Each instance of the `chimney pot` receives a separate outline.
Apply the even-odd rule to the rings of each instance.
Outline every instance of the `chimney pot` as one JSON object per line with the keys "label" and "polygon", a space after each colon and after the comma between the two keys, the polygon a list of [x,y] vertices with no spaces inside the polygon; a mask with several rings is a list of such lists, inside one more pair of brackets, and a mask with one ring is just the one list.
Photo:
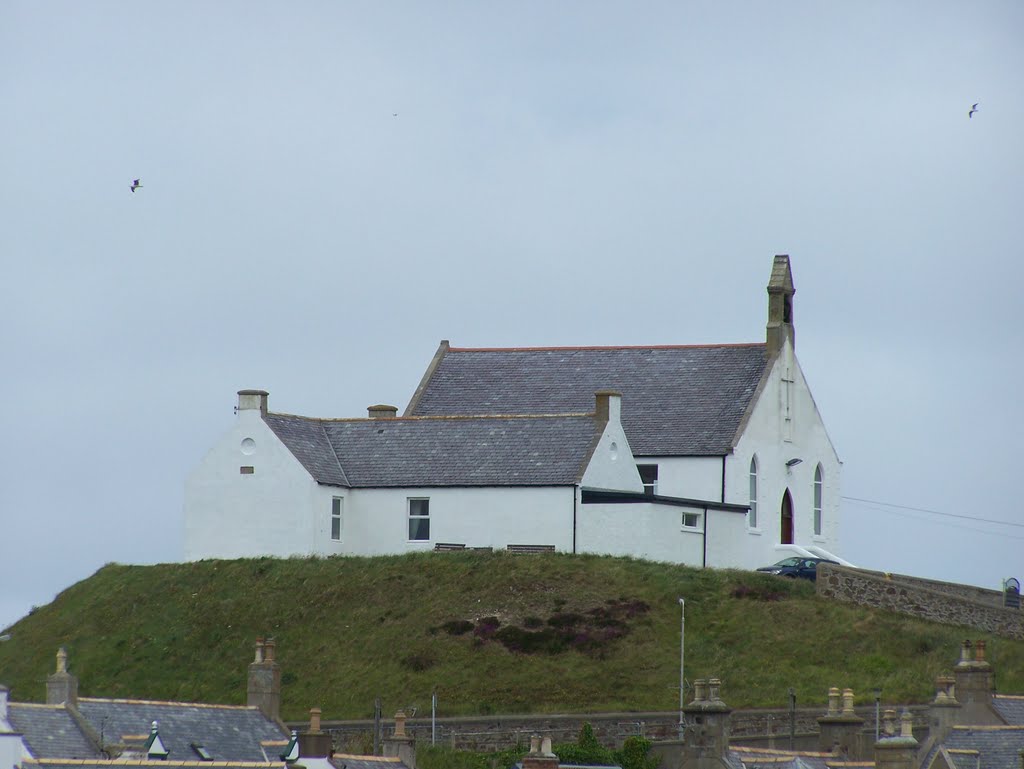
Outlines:
{"label": "chimney pot", "polygon": [[263,663],[264,647],[264,638],[257,638],[255,644],[255,654],[254,663]]}
{"label": "chimney pot", "polygon": [[830,687],[828,694],[828,710],[827,714],[830,716],[835,716],[839,714],[840,710],[840,699],[841,695],[839,687]]}
{"label": "chimney pot", "polygon": [[320,708],[315,707],[310,709],[310,732],[315,733],[321,732],[321,716],[322,712]]}
{"label": "chimney pot", "polygon": [[406,721],[407,717],[404,710],[399,710],[395,713],[394,720],[395,718],[394,735],[396,737],[402,738],[406,737]]}
{"label": "chimney pot", "polygon": [[264,644],[264,654],[265,652],[264,662],[275,662],[275,652],[276,642],[272,639],[267,639]]}
{"label": "chimney pot", "polygon": [[368,419],[389,419],[397,417],[397,407],[392,405],[383,404],[372,405],[367,407]]}
{"label": "chimney pot", "polygon": [[986,646],[986,640],[978,640],[974,642],[975,654],[975,660],[979,662],[985,662]]}
{"label": "chimney pot", "polygon": [[695,679],[694,684],[694,697],[693,702],[696,703],[705,701],[706,697],[707,683],[707,679]]}
{"label": "chimney pot", "polygon": [[965,663],[971,661],[972,657],[971,649],[972,645],[970,640],[964,640],[962,644],[961,651],[961,662]]}
{"label": "chimney pot", "polygon": [[900,736],[904,738],[913,738],[913,721],[912,716],[909,711],[904,710],[901,716],[900,730]]}
{"label": "chimney pot", "polygon": [[853,701],[854,703],[854,693],[852,689],[848,688],[843,690],[842,696],[843,704],[842,715],[855,715]]}
{"label": "chimney pot", "polygon": [[542,738],[541,747],[541,752],[546,756],[553,755],[552,751],[552,747],[551,738],[547,736]]}
{"label": "chimney pot", "polygon": [[540,752],[541,739],[539,735],[532,735],[530,739],[530,752],[535,754]]}

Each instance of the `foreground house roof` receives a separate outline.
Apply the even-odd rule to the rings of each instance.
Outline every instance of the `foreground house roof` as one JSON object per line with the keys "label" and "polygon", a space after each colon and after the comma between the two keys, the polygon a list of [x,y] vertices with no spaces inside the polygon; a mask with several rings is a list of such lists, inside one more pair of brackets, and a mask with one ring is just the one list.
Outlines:
{"label": "foreground house roof", "polygon": [[739,428],[756,393],[768,361],[766,344],[687,346],[525,348],[452,348],[444,341],[406,410],[406,415],[528,414],[586,412],[597,389],[612,388],[623,394],[622,423],[635,456],[718,456],[730,453]]}
{"label": "foreground house roof", "polygon": [[[592,414],[585,413],[532,416],[357,419],[333,420],[269,413],[262,418],[318,483],[353,488],[463,486],[544,486],[576,484],[582,477],[598,427]],[[593,391],[580,411],[593,407]]]}
{"label": "foreground house roof", "polygon": [[50,705],[10,702],[8,706],[7,719],[15,730],[21,733],[26,746],[35,758],[44,758],[98,759],[102,757],[101,753],[84,732],[69,710],[64,705]]}

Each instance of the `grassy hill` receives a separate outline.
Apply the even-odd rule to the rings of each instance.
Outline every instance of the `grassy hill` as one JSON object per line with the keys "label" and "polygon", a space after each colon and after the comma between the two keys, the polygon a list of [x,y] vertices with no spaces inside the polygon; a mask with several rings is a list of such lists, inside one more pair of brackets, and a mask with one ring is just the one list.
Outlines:
{"label": "grassy hill", "polygon": [[677,598],[686,598],[686,677],[721,676],[725,700],[734,707],[784,706],[788,687],[796,688],[799,704],[824,703],[829,686],[853,687],[862,703],[881,685],[887,702],[923,702],[932,698],[934,675],[953,666],[962,638],[987,638],[1000,690],[1024,693],[1024,643],[817,599],[812,584],[748,572],[704,570],[627,559],[589,556],[426,553],[398,557],[215,561],[149,566],[108,565],[12,626],[10,641],[0,644],[0,682],[12,688],[12,700],[42,701],[57,646],[66,645],[81,695],[245,703],[246,669],[256,636],[274,636],[283,673],[283,717],[295,720],[318,704],[327,718],[370,717],[375,696],[381,697],[385,713],[406,705],[428,710],[433,688],[439,693],[439,715],[626,710],[670,710],[678,706],[680,612]]}

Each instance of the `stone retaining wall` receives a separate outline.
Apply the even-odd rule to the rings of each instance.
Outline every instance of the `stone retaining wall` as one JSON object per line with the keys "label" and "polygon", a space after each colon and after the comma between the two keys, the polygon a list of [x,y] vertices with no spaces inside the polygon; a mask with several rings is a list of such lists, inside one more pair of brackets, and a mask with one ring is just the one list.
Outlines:
{"label": "stone retaining wall", "polygon": [[[1011,638],[1024,639],[1024,614],[1018,609],[1009,609],[1001,607],[998,592],[962,586],[960,590],[954,590],[957,586],[947,583],[857,569],[829,563],[820,563],[818,569],[816,587],[818,595],[836,600],[874,607],[950,625],[967,626]],[[998,598],[992,601],[993,594]]]}
{"label": "stone retaining wall", "polygon": [[[517,744],[528,745],[532,734],[548,735],[554,744],[576,741],[584,723],[589,721],[597,738],[605,745],[619,747],[627,737],[638,735],[653,741],[674,740],[678,738],[678,711],[664,712],[631,712],[588,714],[455,717],[437,719],[436,743],[461,749],[485,752],[507,749]],[[791,728],[789,711],[784,709],[753,709],[732,712],[729,732],[738,743],[756,742],[768,746],[787,747]],[[373,720],[323,721],[321,729],[332,734],[335,747],[342,752],[368,752],[372,744]],[[797,708],[795,716],[795,729],[798,740],[803,744],[813,740],[818,731],[817,719],[827,710],[824,705],[813,708]],[[413,734],[419,744],[429,744],[431,739],[431,719],[418,717],[407,720],[406,729]],[[858,715],[865,719],[865,731],[874,732],[874,706],[857,708]],[[917,725],[926,726],[926,707],[914,705],[911,709]],[[381,719],[381,737],[390,735],[393,729],[393,719]],[[289,728],[303,729],[309,727],[305,722],[288,723]]]}

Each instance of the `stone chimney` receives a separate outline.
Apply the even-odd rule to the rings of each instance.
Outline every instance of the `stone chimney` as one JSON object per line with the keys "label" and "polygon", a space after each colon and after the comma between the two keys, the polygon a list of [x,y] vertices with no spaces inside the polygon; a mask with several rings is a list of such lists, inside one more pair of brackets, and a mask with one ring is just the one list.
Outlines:
{"label": "stone chimney", "polygon": [[552,752],[550,736],[542,738],[535,735],[531,737],[531,745],[529,753],[524,756],[522,760],[522,765],[523,769],[558,769],[559,762],[557,756]]}
{"label": "stone chimney", "polygon": [[791,346],[795,346],[795,337],[793,315],[793,297],[795,293],[788,255],[775,255],[769,283],[767,287],[768,297],[768,321],[766,331],[767,355],[774,358],[782,349],[787,339]]}
{"label": "stone chimney", "polygon": [[963,723],[983,725],[1001,723],[995,717],[992,707],[993,674],[991,666],[985,659],[985,641],[981,640],[974,643],[966,639],[961,646],[961,657],[954,670],[956,699],[962,707],[961,718]]}
{"label": "stone chimney", "polygon": [[916,757],[918,749],[918,743],[913,734],[912,714],[905,710],[900,718],[899,733],[895,728],[895,711],[887,710],[885,714],[886,736],[880,738],[875,745],[875,769],[916,769]]}
{"label": "stone chimney", "polygon": [[685,722],[683,740],[681,769],[716,769],[720,767],[729,767],[729,731],[731,710],[720,697],[721,680],[717,678],[696,680],[694,686],[694,700],[684,707]]}
{"label": "stone chimney", "polygon": [[389,419],[397,417],[397,407],[392,405],[382,404],[372,405],[367,407],[368,419]]}
{"label": "stone chimney", "polygon": [[57,653],[56,672],[48,676],[46,684],[47,694],[47,703],[52,705],[65,703],[71,706],[77,706],[78,679],[67,671],[67,662],[68,656],[64,647],[60,647]]}
{"label": "stone chimney", "polygon": [[9,689],[5,685],[0,685],[0,723],[6,722],[8,713]]}
{"label": "stone chimney", "polygon": [[269,392],[262,390],[248,389],[238,391],[238,404],[236,408],[236,412],[241,413],[242,411],[259,410],[261,416],[265,416],[268,412],[268,400]]}
{"label": "stone chimney", "polygon": [[310,721],[308,731],[298,733],[298,744],[299,762],[304,758],[329,758],[333,751],[332,735],[321,730],[321,709],[315,707],[310,710]]}
{"label": "stone chimney", "polygon": [[855,714],[854,707],[854,693],[852,689],[844,689],[841,694],[837,687],[832,687],[829,691],[829,702],[827,714],[817,719],[819,726],[819,750],[844,757],[848,760],[861,760],[867,753],[861,731],[865,720]]}
{"label": "stone chimney", "polygon": [[248,668],[247,705],[256,707],[267,717],[274,720],[279,720],[281,693],[281,671],[275,659],[275,643],[273,639],[257,638],[255,658]]}
{"label": "stone chimney", "polygon": [[621,400],[622,396],[620,392],[613,390],[606,389],[595,392],[595,420],[601,423],[606,423],[610,421],[616,422],[621,421]]}
{"label": "stone chimney", "polygon": [[382,741],[383,756],[388,757],[396,757],[410,769],[415,769],[415,742],[412,736],[407,733],[406,728],[407,714],[402,710],[395,712],[393,733]]}
{"label": "stone chimney", "polygon": [[944,741],[951,731],[953,726],[958,723],[961,707],[954,694],[954,677],[944,673],[936,678],[936,694],[929,706],[928,716],[929,722],[928,736],[919,751],[919,756],[925,756],[930,753],[935,745]]}

